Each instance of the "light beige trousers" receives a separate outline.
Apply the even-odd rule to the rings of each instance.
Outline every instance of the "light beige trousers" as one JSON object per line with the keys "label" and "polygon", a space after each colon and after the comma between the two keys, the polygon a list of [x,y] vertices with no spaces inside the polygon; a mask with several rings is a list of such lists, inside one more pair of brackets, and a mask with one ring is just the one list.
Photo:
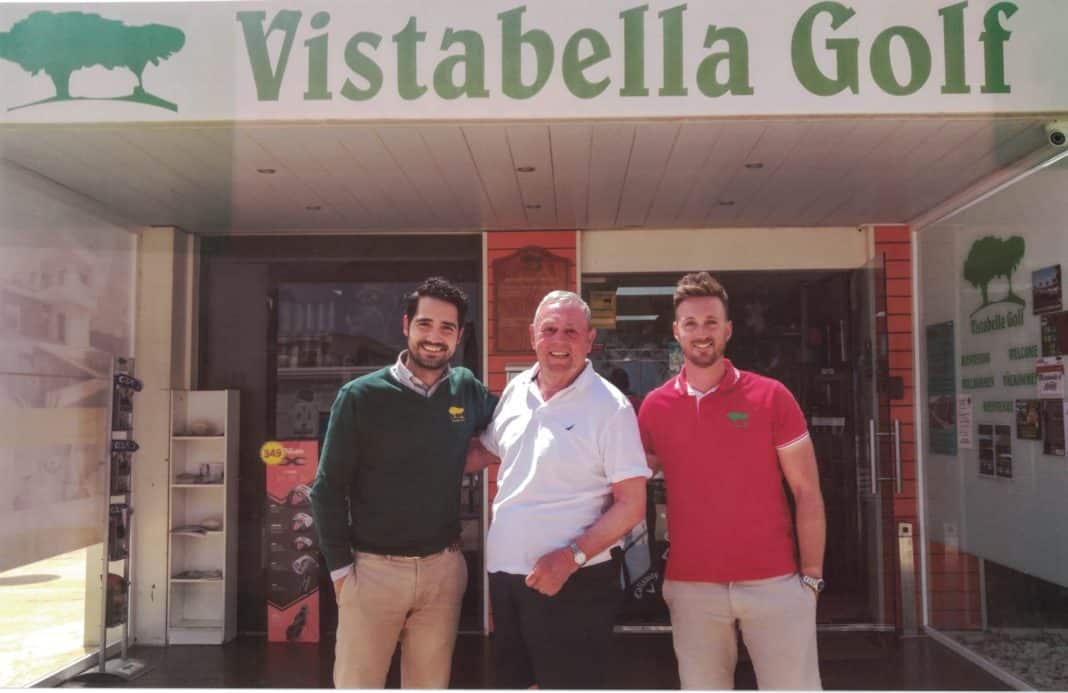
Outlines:
{"label": "light beige trousers", "polygon": [[816,594],[801,583],[796,573],[771,579],[725,583],[664,581],[664,597],[670,610],[674,644],[682,689],[732,689],[738,653],[735,622],[737,622],[754,667],[759,689],[821,690],[818,664],[816,632]]}
{"label": "light beige trousers", "polygon": [[336,688],[384,688],[392,656],[399,641],[401,648],[401,686],[405,688],[448,688],[452,657],[459,620],[462,597],[467,583],[467,565],[461,551],[446,550],[437,554],[420,558],[357,553],[354,572],[345,579],[338,597],[338,620],[334,680]]}

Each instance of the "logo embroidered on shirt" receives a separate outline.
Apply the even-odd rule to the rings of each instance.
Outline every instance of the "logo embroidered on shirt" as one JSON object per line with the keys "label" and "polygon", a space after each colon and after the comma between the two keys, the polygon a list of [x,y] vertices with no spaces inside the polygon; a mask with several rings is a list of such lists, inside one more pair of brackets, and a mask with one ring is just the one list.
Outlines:
{"label": "logo embroidered on shirt", "polygon": [[734,427],[743,428],[747,427],[749,415],[744,412],[728,412],[727,417]]}
{"label": "logo embroidered on shirt", "polygon": [[455,423],[462,423],[465,421],[464,412],[464,407],[452,406],[448,410],[451,420]]}

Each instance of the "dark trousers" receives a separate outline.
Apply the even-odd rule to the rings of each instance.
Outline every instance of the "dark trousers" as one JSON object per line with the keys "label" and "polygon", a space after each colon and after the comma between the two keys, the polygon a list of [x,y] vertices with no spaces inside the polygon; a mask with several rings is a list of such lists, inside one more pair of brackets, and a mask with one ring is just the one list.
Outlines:
{"label": "dark trousers", "polygon": [[535,683],[543,688],[593,689],[603,687],[608,665],[613,626],[621,600],[618,568],[614,560],[581,569],[571,576],[557,595],[548,597],[526,586],[523,575],[498,572],[488,575],[494,627],[492,644],[496,688],[527,688]]}

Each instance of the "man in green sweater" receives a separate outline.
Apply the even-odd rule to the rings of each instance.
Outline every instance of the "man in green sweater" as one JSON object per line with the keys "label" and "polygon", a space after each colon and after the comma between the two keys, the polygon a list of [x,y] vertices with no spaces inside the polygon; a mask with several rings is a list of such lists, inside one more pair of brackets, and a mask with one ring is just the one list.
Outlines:
{"label": "man in green sweater", "polygon": [[467,566],[460,549],[460,488],[470,441],[490,421],[497,401],[468,369],[448,365],[461,337],[469,301],[462,290],[438,276],[426,280],[409,296],[402,324],[408,347],[391,366],[353,380],[341,388],[332,407],[316,479],[312,488],[312,506],[321,546],[334,582],[339,614],[333,679],[337,688],[383,688],[396,644],[401,643],[401,685],[406,688],[447,688],[462,598],[467,582]]}

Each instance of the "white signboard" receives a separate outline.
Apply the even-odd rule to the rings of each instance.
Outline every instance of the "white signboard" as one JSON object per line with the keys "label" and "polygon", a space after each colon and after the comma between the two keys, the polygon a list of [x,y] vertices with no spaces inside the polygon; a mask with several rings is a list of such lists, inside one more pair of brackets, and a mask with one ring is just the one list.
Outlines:
{"label": "white signboard", "polygon": [[525,4],[498,0],[478,2],[296,0],[288,3],[224,2],[0,4],[0,122],[310,120],[700,117],[751,115],[1022,113],[1068,111],[1068,32],[1063,0],[940,2],[925,0],[849,3],[802,0],[735,0],[697,3],[546,0]]}

